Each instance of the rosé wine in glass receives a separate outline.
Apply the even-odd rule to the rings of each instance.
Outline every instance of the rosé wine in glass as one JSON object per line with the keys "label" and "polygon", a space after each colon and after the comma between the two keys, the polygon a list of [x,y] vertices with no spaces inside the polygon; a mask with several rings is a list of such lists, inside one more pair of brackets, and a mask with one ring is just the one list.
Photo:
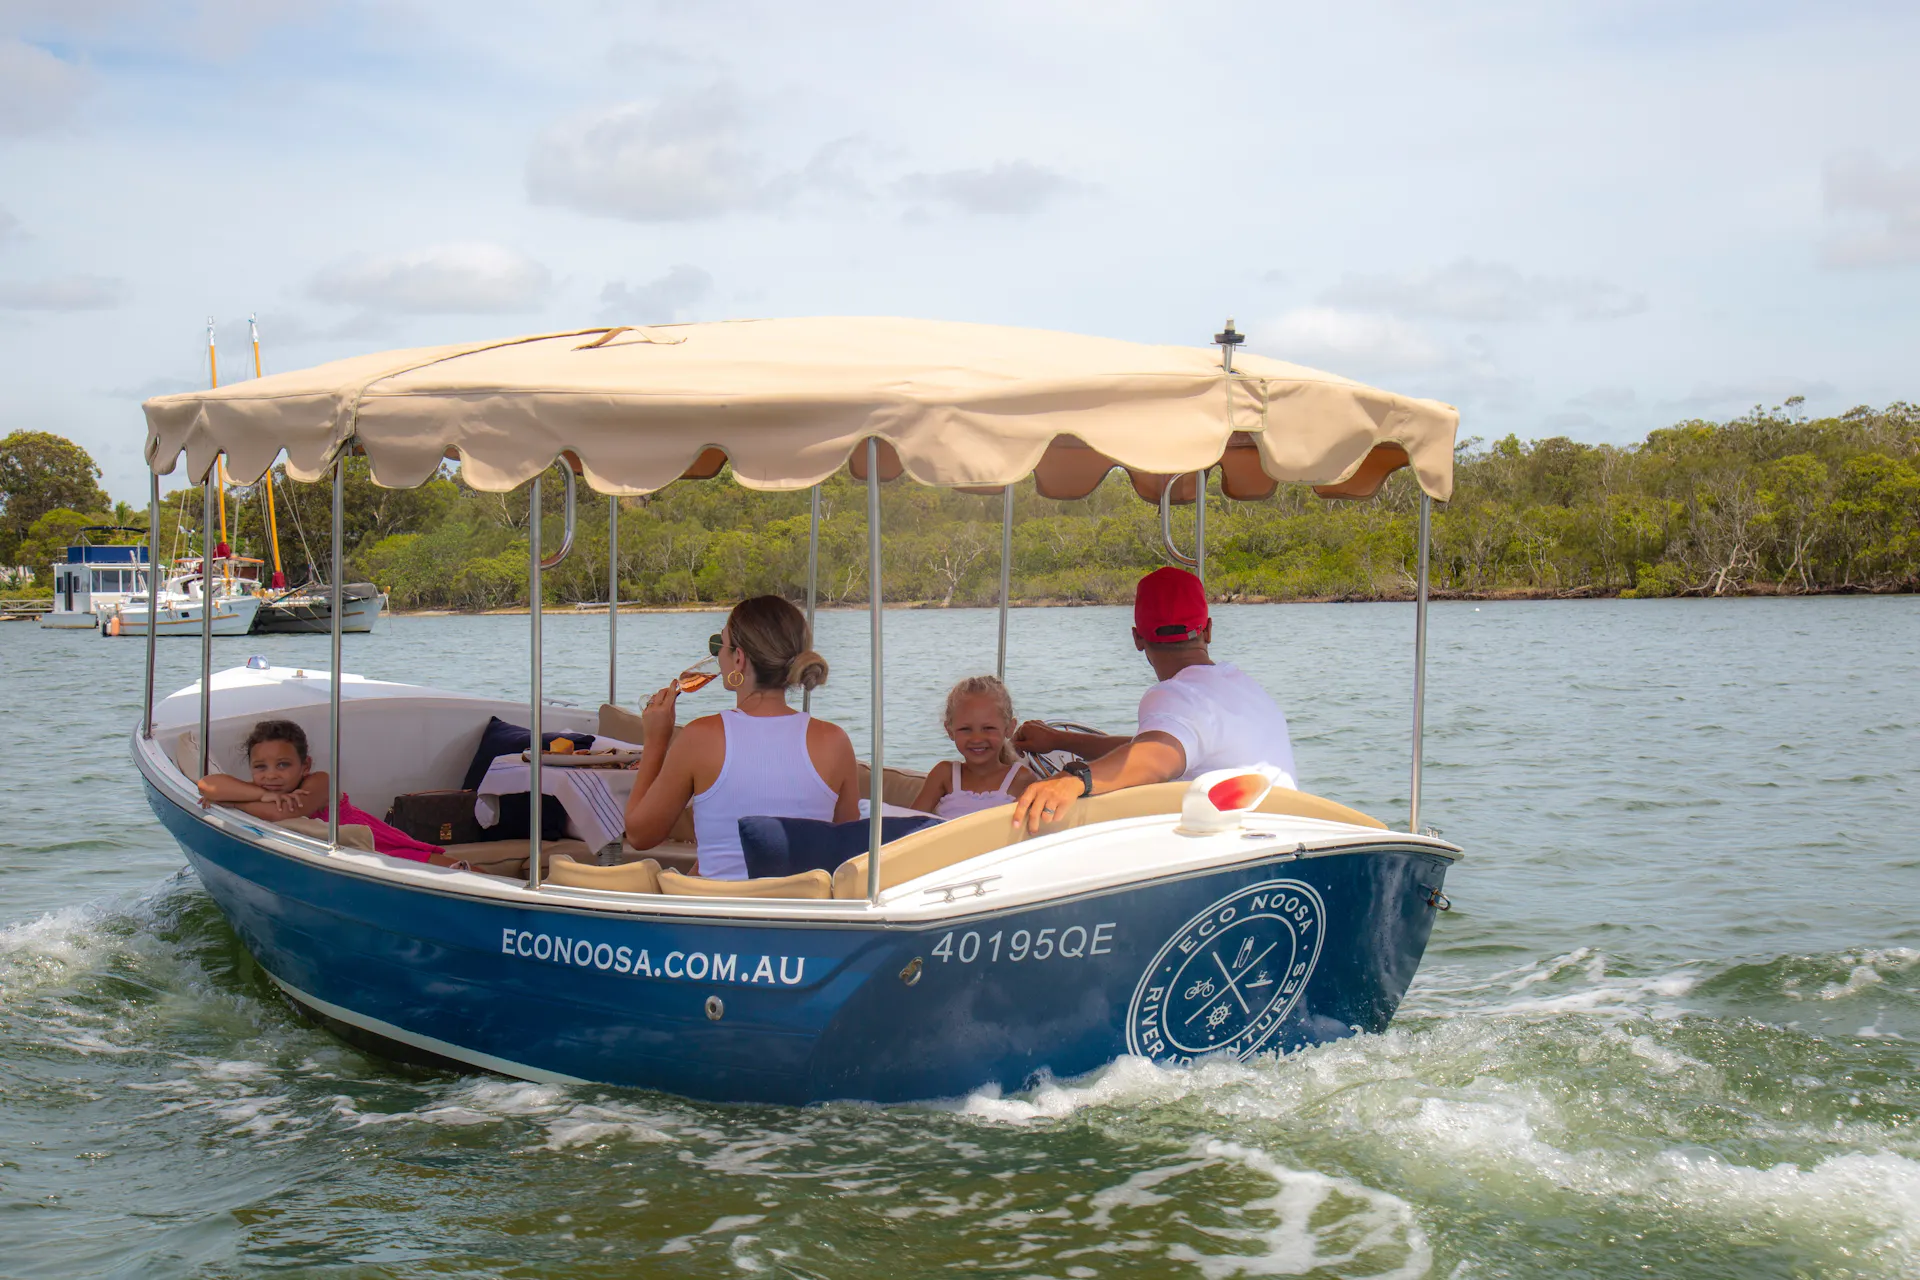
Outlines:
{"label": "ros\u00e9 wine in glass", "polygon": [[676,677],[676,683],[681,694],[694,693],[719,678],[718,661],[716,657],[708,657],[688,668]]}

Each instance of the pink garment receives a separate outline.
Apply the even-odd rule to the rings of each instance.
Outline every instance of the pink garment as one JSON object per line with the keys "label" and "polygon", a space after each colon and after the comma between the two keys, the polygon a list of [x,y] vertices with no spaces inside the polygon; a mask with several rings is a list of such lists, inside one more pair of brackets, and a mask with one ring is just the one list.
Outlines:
{"label": "pink garment", "polygon": [[[341,798],[340,825],[366,825],[370,829],[376,851],[382,854],[415,861],[427,862],[431,855],[445,852],[441,847],[418,841],[351,804],[349,797],[343,794]],[[324,821],[329,813],[324,805],[307,817]]]}

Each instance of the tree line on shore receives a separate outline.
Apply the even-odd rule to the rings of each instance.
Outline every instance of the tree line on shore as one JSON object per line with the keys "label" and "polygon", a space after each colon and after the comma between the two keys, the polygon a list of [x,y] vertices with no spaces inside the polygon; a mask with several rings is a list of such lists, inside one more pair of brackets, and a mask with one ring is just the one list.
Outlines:
{"label": "tree line on shore", "polygon": [[[1685,421],[1629,446],[1589,445],[1563,438],[1460,443],[1453,499],[1435,509],[1432,581],[1438,595],[1664,596],[1920,589],[1920,409],[1904,402],[1811,420],[1792,402],[1723,422]],[[1247,600],[1403,598],[1413,590],[1419,494],[1405,470],[1367,502],[1325,502],[1300,485],[1257,503],[1208,494],[1208,583],[1216,597]],[[356,458],[348,462],[343,534],[350,577],[387,588],[395,608],[473,610],[524,607],[527,597],[527,493],[487,494],[464,485],[455,466],[417,490],[381,490]],[[722,478],[622,500],[618,570],[621,599],[654,606],[720,603],[763,592],[800,598],[807,588],[808,494],[748,492]],[[1041,499],[1028,481],[1017,488],[1011,580],[1016,601],[1124,603],[1141,573],[1164,562],[1157,509],[1139,500],[1118,472],[1085,501]],[[956,606],[991,603],[998,597],[1001,499],[896,483],[883,488],[886,599]],[[89,458],[81,470],[47,438],[28,441],[38,459],[65,457],[63,479],[36,492],[0,491],[0,564],[28,564],[41,574],[81,524],[145,524],[145,511],[110,510]],[[823,603],[867,601],[865,488],[838,475],[822,485],[819,591]],[[281,551],[291,581],[324,578],[330,531],[329,486],[293,484],[274,476]],[[608,499],[581,487],[574,551],[543,579],[549,604],[607,599]],[[263,484],[229,487],[229,534],[237,553],[269,560]],[[199,490],[171,492],[162,503],[162,555],[199,551]],[[562,486],[544,485],[543,546],[558,546]],[[19,484],[16,441],[45,433],[17,432],[0,441],[0,484]],[[1192,546],[1190,507],[1176,516],[1176,541]]]}

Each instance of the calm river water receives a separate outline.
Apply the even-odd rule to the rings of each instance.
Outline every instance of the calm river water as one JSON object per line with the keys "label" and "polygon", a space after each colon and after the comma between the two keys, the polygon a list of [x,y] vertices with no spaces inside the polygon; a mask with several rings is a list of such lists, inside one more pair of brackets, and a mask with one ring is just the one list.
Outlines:
{"label": "calm river water", "polygon": [[[145,808],[123,741],[138,716],[142,644],[0,625],[0,1276],[14,1277],[779,1275],[845,1278],[977,1272],[1015,1276],[1920,1276],[1920,599],[1814,600],[1447,604],[1433,610],[1427,820],[1468,849],[1414,990],[1391,1031],[1279,1059],[1165,1070],[1134,1061],[1022,1094],[909,1107],[719,1108],[641,1092],[546,1086],[398,1067],[353,1051],[295,1017],[247,957]],[[1412,609],[1406,606],[1254,606],[1219,610],[1217,650],[1261,677],[1291,712],[1304,786],[1404,823]],[[1011,676],[1021,708],[1125,727],[1148,676],[1116,609],[1016,611]],[[522,696],[526,687],[524,618],[399,618],[347,643],[349,670]],[[950,679],[993,666],[992,613],[889,613],[888,758],[921,765],[940,756],[937,704]],[[702,653],[712,615],[622,618],[626,702]],[[549,696],[595,703],[605,692],[605,619],[561,616],[549,625]],[[865,616],[823,614],[820,646],[839,666],[817,709],[865,739]],[[279,661],[324,666],[325,638],[261,637],[216,642],[220,666],[260,651]],[[198,644],[162,642],[163,688],[191,680]]]}

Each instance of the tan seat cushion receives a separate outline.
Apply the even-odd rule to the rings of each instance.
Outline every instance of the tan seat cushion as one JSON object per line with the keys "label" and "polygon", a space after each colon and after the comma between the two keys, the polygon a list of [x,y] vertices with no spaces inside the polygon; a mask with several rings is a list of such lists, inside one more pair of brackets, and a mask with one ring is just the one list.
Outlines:
{"label": "tan seat cushion", "polygon": [[[910,807],[918,795],[925,781],[926,774],[886,766],[883,772],[883,802],[901,807]],[[863,761],[857,763],[858,790],[862,799],[870,796],[870,765]]]}
{"label": "tan seat cushion", "polygon": [[[1002,806],[924,828],[887,845],[881,852],[881,886],[884,890],[1003,847],[1025,837],[1011,826],[1011,808]],[[1189,783],[1177,781],[1125,789],[1090,798],[1075,804],[1059,822],[1044,824],[1037,834],[1043,835],[1108,821],[1163,814],[1178,814]],[[1385,823],[1333,801],[1296,790],[1275,787],[1262,802],[1258,812],[1312,818],[1386,830]],[[838,899],[859,899],[867,896],[867,855],[863,853],[842,864],[833,874],[833,896]]]}
{"label": "tan seat cushion", "polygon": [[622,863],[652,858],[664,868],[687,874],[696,874],[698,863],[697,848],[690,833],[684,841],[673,837],[647,850],[639,850],[630,845],[623,845],[616,855],[617,860]]}
{"label": "tan seat cushion", "polygon": [[[492,875],[524,880],[527,870],[527,844],[520,840],[451,843],[443,848],[448,856],[466,860],[473,870]],[[543,863],[555,857],[571,857],[577,860],[591,858],[592,854],[583,841],[575,839],[542,842]]]}
{"label": "tan seat cushion", "polygon": [[[525,860],[528,855],[528,846],[525,840],[512,840],[457,843],[442,846],[448,855],[475,863],[503,861],[514,858]],[[543,860],[556,856],[569,856],[577,860],[590,859],[593,851],[589,850],[584,841],[576,839],[564,839],[552,841],[543,841],[541,845]]]}
{"label": "tan seat cushion", "polygon": [[824,870],[812,870],[791,876],[738,880],[709,879],[665,870],[659,873],[660,892],[670,895],[747,898],[826,899],[833,897],[833,880]]}
{"label": "tan seat cushion", "polygon": [[651,858],[609,867],[583,864],[566,855],[557,855],[545,868],[545,883],[557,885],[636,893],[656,894],[660,892],[660,864]]}
{"label": "tan seat cushion", "polygon": [[[345,824],[338,828],[338,847],[367,852],[376,852],[371,828],[364,824]],[[274,824],[322,842],[328,840],[328,824],[325,820],[302,817],[279,820]]]}
{"label": "tan seat cushion", "polygon": [[640,715],[612,704],[602,704],[599,709],[598,735],[636,744],[644,744],[644,733]]}
{"label": "tan seat cushion", "polygon": [[[1004,848],[1015,839],[1008,806],[1000,806],[929,826],[886,845],[881,852],[881,888],[889,888],[980,855]],[[841,864],[832,876],[832,896],[837,899],[864,899],[868,892],[868,856],[863,853]]]}

